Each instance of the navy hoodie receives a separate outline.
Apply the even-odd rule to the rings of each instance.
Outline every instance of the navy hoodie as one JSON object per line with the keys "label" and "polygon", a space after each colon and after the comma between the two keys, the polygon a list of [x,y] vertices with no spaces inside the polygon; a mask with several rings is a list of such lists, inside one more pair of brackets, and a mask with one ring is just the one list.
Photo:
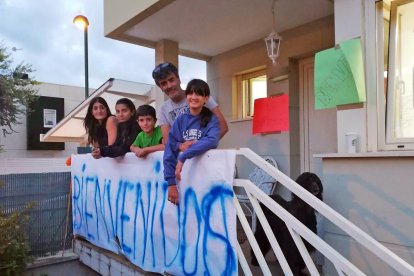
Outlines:
{"label": "navy hoodie", "polygon": [[[188,159],[202,154],[211,149],[217,148],[220,136],[220,125],[217,117],[213,114],[208,124],[204,127],[200,127],[200,117],[192,115],[188,112],[177,117],[172,126],[169,132],[168,141],[165,147],[163,164],[164,162],[164,177],[168,184],[169,185],[176,185],[175,171],[178,160],[183,163]],[[198,140],[185,151],[179,154],[179,146],[183,141]]]}

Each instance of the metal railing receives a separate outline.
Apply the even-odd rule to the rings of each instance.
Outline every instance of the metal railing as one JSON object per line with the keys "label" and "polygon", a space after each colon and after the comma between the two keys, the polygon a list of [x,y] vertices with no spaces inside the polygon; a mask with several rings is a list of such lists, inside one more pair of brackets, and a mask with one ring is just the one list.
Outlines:
{"label": "metal railing", "polygon": [[[259,201],[285,222],[288,229],[311,275],[320,275],[304,244],[301,237],[307,241],[317,250],[333,263],[339,275],[365,275],[364,273],[323,240],[305,226],[287,211],[268,196],[250,181],[245,179],[234,179],[234,186],[244,188],[248,196],[267,237],[285,275],[292,275],[292,272],[274,235],[260,206]],[[320,214],[337,226],[364,247],[402,275],[414,275],[414,267],[409,264],[402,259],[323,202],[318,199],[276,168],[272,166],[257,154],[247,148],[240,148],[237,154],[245,157],[255,164],[312,207]],[[266,262],[239,202],[235,196],[234,201],[238,217],[256,257],[260,267],[265,275],[271,275],[271,272]],[[238,243],[238,252],[240,265],[245,275],[253,275],[239,245]]]}

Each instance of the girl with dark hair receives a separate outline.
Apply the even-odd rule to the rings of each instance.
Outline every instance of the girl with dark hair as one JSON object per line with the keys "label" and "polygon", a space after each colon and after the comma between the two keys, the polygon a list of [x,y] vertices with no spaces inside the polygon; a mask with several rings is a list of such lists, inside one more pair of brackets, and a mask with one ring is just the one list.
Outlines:
{"label": "girl with dark hair", "polygon": [[130,99],[126,98],[120,98],[116,103],[115,110],[116,108],[116,116],[118,121],[117,136],[115,142],[111,145],[93,149],[92,154],[95,158],[106,157],[116,157],[121,156],[130,151],[130,147],[134,140],[137,135],[141,130],[136,120],[136,112],[134,103]]}
{"label": "girl with dark hair", "polygon": [[[218,119],[209,109],[204,106],[208,100],[210,95],[210,90],[208,84],[202,80],[198,79],[194,79],[189,82],[185,91],[189,111],[176,118],[169,133],[168,140],[165,147],[164,158],[164,177],[168,184],[168,200],[174,204],[178,204],[178,199],[177,180],[181,181],[181,173],[184,162],[188,159],[198,156],[211,149],[217,148],[220,137],[220,125]],[[187,141],[191,141],[189,147],[179,155],[179,145]]]}
{"label": "girl with dark hair", "polygon": [[117,134],[117,126],[118,122],[115,116],[111,114],[110,108],[104,98],[100,97],[94,97],[90,102],[87,111],[87,113],[84,119],[83,124],[86,130],[88,137],[88,144],[90,144],[94,147],[100,147],[114,144]]}

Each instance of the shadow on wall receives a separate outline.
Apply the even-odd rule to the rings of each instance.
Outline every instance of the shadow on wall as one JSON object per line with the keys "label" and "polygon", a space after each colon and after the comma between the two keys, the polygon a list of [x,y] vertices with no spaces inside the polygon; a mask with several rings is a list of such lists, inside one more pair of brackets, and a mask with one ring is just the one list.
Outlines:
{"label": "shadow on wall", "polygon": [[[380,242],[387,243],[389,247],[393,245],[397,245],[393,249],[410,264],[414,264],[414,236],[412,235],[414,227],[414,204],[408,206],[414,201],[404,200],[405,196],[403,191],[395,192],[392,187],[395,183],[388,183],[392,186],[385,187],[368,181],[359,176],[348,174],[325,174],[322,181],[325,185],[324,196],[324,201],[326,203],[364,231]],[[345,243],[343,236],[349,236],[340,229],[328,221],[325,221],[325,229],[321,230],[326,234],[330,233],[332,237],[335,237],[336,241],[332,240],[337,246],[330,244],[335,248],[340,247],[339,251],[367,273],[373,276],[382,270],[374,260],[379,260],[376,256],[370,253],[362,246],[355,244],[352,239]],[[390,267],[388,272],[392,273],[393,271]],[[407,250],[401,250],[404,245]],[[385,269],[389,266],[384,263]],[[384,275],[388,273],[383,270]],[[408,190],[407,193],[413,193]]]}

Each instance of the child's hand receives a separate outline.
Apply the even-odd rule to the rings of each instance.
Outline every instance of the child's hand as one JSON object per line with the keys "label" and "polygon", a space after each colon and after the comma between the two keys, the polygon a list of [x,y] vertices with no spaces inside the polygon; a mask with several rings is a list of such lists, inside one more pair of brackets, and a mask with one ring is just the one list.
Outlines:
{"label": "child's hand", "polygon": [[135,151],[135,154],[136,156],[141,158],[145,158],[148,153],[147,154],[146,148],[142,148],[136,147],[134,153]]}
{"label": "child's hand", "polygon": [[182,153],[183,152],[189,148],[194,142],[194,140],[189,140],[191,141],[186,141],[180,144],[179,145],[179,149]]}
{"label": "child's hand", "polygon": [[168,201],[176,205],[178,205],[178,201],[179,197],[178,190],[176,185],[172,185],[168,187]]}
{"label": "child's hand", "polygon": [[100,148],[93,148],[92,152],[91,153],[92,156],[96,159],[98,159],[102,157],[100,152]]}
{"label": "child's hand", "polygon": [[181,181],[181,172],[183,167],[183,163],[180,161],[178,161],[176,166],[175,175],[177,180]]}
{"label": "child's hand", "polygon": [[132,144],[130,147],[130,151],[134,153],[135,153],[135,148],[137,147]]}

